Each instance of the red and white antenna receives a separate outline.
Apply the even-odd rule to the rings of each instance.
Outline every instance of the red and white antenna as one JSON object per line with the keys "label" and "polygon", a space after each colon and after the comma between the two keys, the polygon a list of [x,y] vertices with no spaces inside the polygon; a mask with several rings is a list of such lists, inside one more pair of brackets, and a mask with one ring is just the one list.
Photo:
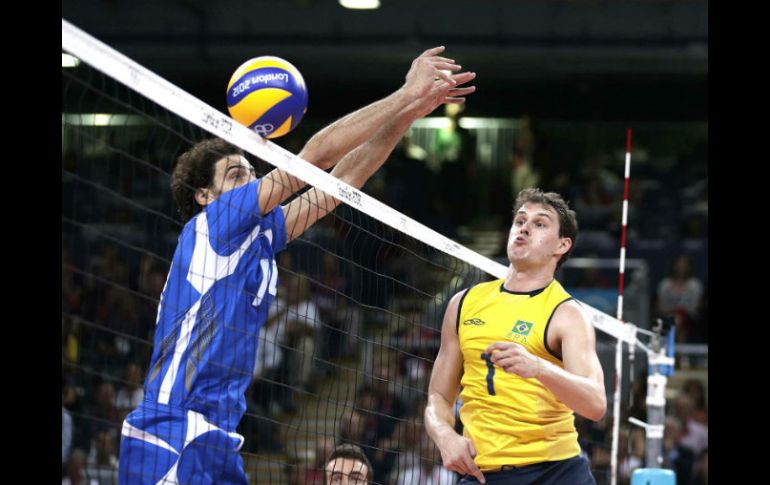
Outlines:
{"label": "red and white antenna", "polygon": [[[632,130],[628,127],[625,160],[625,170],[624,193],[622,215],[622,231],[620,249],[619,272],[619,290],[617,304],[617,319],[623,322],[623,299],[627,230],[628,206],[631,153]],[[623,343],[622,339],[618,339],[616,348],[613,405],[613,425],[611,459],[611,485],[617,485],[617,466],[621,392],[622,372],[622,359]],[[632,347],[630,356],[633,356],[634,349]]]}

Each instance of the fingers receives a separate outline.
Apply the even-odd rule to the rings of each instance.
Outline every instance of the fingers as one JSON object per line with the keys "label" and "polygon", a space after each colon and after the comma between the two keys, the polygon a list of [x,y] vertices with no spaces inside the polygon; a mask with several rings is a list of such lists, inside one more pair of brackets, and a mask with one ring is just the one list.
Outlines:
{"label": "fingers", "polygon": [[471,86],[467,87],[461,88],[456,88],[450,89],[447,95],[450,97],[462,97],[475,92],[476,88],[475,86]]}
{"label": "fingers", "polygon": [[452,77],[458,86],[466,83],[472,80],[476,77],[476,72],[464,72],[457,74],[453,74]]}
{"label": "fingers", "polygon": [[467,464],[469,473],[475,477],[481,483],[485,483],[485,478],[478,467],[472,459],[477,455],[477,451],[474,444],[473,444],[472,440],[466,438],[468,454],[467,456],[469,459]]}
{"label": "fingers", "polygon": [[[482,483],[486,482],[479,468],[475,463],[473,458],[477,455],[477,451],[473,443],[470,439],[462,437],[458,437],[457,442],[451,444],[450,448],[442,451],[442,457],[444,462],[444,466],[448,469],[464,475],[471,475],[477,478]],[[445,451],[448,453],[445,456]]]}
{"label": "fingers", "polygon": [[485,483],[485,479],[479,468],[472,459],[468,457],[465,461],[466,469],[466,473],[473,476],[481,483]]}
{"label": "fingers", "polygon": [[[460,104],[465,103],[465,96],[473,93],[477,90],[475,86],[468,86],[461,88],[450,88],[447,92],[446,96],[443,98],[442,102],[446,104]],[[466,78],[471,79],[475,77],[475,73],[469,73],[473,76],[463,76]],[[462,85],[462,82],[468,82],[466,81],[462,81],[457,83]],[[458,76],[454,76],[456,81],[457,77]]]}
{"label": "fingers", "polygon": [[424,57],[433,56],[437,55],[444,51],[447,48],[444,46],[439,46],[432,48],[428,49],[422,53],[420,57]]}
{"label": "fingers", "polygon": [[485,352],[491,354],[494,350],[503,351],[507,351],[510,353],[522,353],[521,351],[527,352],[524,346],[520,344],[513,342],[502,342],[498,341],[493,343],[488,346]]}
{"label": "fingers", "polygon": [[450,75],[443,71],[440,70],[436,71],[436,77],[437,77],[445,81],[448,85],[453,86],[456,84],[455,82]]}
{"label": "fingers", "polygon": [[447,58],[435,56],[429,59],[427,60],[429,60],[437,65],[456,66],[458,69],[460,66],[455,63],[455,60]]}
{"label": "fingers", "polygon": [[491,354],[495,350],[506,350],[510,348],[511,344],[510,342],[495,342],[491,344],[486,348],[485,353]]}

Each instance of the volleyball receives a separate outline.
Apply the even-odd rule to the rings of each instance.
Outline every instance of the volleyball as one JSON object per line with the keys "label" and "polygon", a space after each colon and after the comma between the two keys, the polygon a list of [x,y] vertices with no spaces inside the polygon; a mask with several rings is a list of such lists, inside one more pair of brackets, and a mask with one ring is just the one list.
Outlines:
{"label": "volleyball", "polygon": [[299,124],[307,109],[308,96],[304,79],[296,67],[284,59],[273,56],[260,56],[244,62],[232,75],[227,88],[227,105],[231,118],[248,127],[261,136],[267,138],[276,138],[287,134]]}

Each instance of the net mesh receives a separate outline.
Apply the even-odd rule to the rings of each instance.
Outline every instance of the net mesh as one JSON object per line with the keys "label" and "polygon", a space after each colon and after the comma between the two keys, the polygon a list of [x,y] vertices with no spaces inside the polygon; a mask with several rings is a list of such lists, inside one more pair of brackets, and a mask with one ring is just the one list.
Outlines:
{"label": "net mesh", "polygon": [[[448,300],[462,289],[493,278],[483,270],[343,204],[292,243],[278,258],[279,281],[276,299],[260,334],[245,334],[244,339],[259,339],[252,381],[246,393],[247,410],[237,430],[245,439],[240,452],[251,483],[323,483],[323,461],[336,443],[347,442],[361,446],[374,468],[374,483],[404,483],[422,465],[439,466],[440,456],[424,430],[423,419],[428,379],[440,341],[440,326]],[[117,483],[116,462],[120,446],[121,422],[143,399],[142,383],[148,373],[159,300],[182,226],[168,188],[174,160],[196,142],[213,135],[83,62],[76,69],[62,69],[62,393],[73,422],[70,452],[63,462],[78,463],[102,483]],[[608,483],[610,425],[588,426],[577,418],[582,444],[599,483]],[[611,398],[614,338],[597,332],[597,347],[605,372],[606,388]],[[247,154],[259,177],[273,167]],[[446,472],[440,483],[454,483],[458,477]]]}

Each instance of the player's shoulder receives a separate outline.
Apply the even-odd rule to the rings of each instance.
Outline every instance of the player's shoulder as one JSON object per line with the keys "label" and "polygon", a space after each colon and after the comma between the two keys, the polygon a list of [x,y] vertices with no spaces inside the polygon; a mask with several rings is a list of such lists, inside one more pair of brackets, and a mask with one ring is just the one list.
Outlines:
{"label": "player's shoulder", "polygon": [[554,309],[550,324],[551,329],[558,334],[580,333],[594,330],[584,310],[579,302],[573,298],[570,298],[565,300]]}

